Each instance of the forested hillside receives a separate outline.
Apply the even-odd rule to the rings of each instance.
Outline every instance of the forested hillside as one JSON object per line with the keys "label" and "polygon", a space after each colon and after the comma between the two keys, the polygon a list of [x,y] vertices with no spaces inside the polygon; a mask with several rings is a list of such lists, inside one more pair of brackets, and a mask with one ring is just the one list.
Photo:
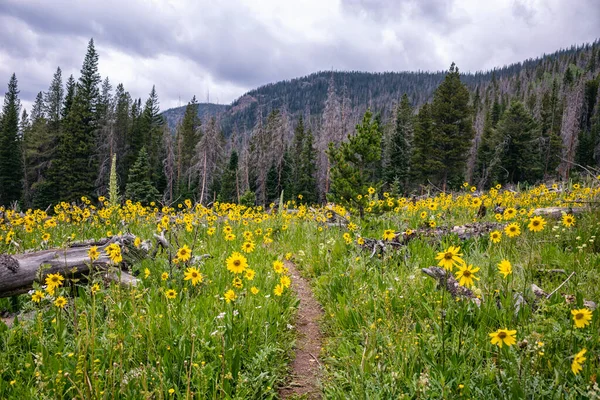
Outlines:
{"label": "forested hillside", "polygon": [[[420,193],[426,186],[444,189],[461,185],[465,180],[483,188],[499,183],[534,182],[544,179],[569,179],[574,171],[593,171],[600,163],[600,46],[599,41],[490,71],[465,75],[453,64],[447,72],[368,73],[364,72],[321,72],[305,77],[267,85],[246,93],[229,106],[198,104],[194,97],[186,107],[161,112],[158,94],[152,87],[146,100],[132,98],[121,83],[114,88],[108,77],[102,79],[98,72],[99,57],[91,40],[79,76],[64,78],[59,67],[47,90],[38,94],[32,110],[21,110],[17,76],[12,75],[5,98],[0,127],[0,204],[44,208],[61,200],[74,201],[86,196],[108,195],[112,168],[113,189],[135,201],[162,201],[166,203],[190,197],[205,203],[217,200],[267,204],[278,199],[283,191],[285,198],[301,198],[306,202],[325,201],[327,197],[342,203],[369,185],[398,195]],[[354,201],[351,205],[363,208],[364,204]]]}

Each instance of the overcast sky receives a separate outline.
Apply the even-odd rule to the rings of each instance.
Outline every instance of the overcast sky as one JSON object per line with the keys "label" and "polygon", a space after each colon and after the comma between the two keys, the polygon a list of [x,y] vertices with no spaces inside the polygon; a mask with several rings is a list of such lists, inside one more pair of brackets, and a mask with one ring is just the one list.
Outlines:
{"label": "overcast sky", "polygon": [[78,77],[89,39],[94,38],[99,56],[99,67],[102,77],[109,77],[114,86],[121,81],[134,97],[146,98],[154,83],[163,109],[186,104],[194,94],[202,101],[229,103],[247,91],[263,84],[305,75],[321,70],[399,71],[406,70],[445,70],[454,60],[462,71],[484,70],[538,56],[575,44],[592,41],[600,36],[600,0],[250,0],[0,0],[0,93],[4,94],[11,74],[16,71],[23,103],[28,109],[37,92],[46,90],[58,65],[62,68],[64,80],[71,74]]}

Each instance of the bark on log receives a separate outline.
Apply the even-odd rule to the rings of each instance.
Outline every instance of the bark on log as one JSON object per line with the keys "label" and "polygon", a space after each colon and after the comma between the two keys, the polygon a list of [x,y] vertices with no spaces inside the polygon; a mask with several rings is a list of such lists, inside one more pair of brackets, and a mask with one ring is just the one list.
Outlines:
{"label": "bark on log", "polygon": [[[137,279],[123,271],[119,273],[118,269],[112,265],[109,258],[103,250],[110,244],[115,243],[120,245],[125,265],[148,257],[149,243],[145,243],[140,250],[133,245],[136,236],[130,234],[103,239],[95,242],[90,241],[74,244],[67,248],[61,249],[52,249],[14,255],[0,254],[0,297],[8,297],[26,292],[31,289],[34,282],[44,283],[46,275],[53,273],[60,273],[66,277],[75,277],[89,273],[92,265],[94,270],[106,270],[105,279],[117,281],[124,285],[137,285]],[[88,253],[91,246],[97,246],[100,254],[99,258],[91,263]]]}
{"label": "bark on log", "polygon": [[545,208],[539,208],[534,210],[533,214],[539,216],[546,216],[550,218],[557,218],[555,219],[561,218],[563,214],[571,214],[576,215],[585,212],[585,208],[581,207],[549,207]]}

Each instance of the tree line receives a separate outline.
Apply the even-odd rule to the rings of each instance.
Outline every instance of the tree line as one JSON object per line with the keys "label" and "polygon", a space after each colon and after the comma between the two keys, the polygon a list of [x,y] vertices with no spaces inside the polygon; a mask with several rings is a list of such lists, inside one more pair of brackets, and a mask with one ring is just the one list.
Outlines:
{"label": "tree line", "polygon": [[[484,75],[461,74],[454,64],[443,74],[424,79],[424,75],[416,72],[414,80],[437,85],[428,96],[413,89],[377,97],[379,83],[367,91],[363,74],[353,72],[356,82],[341,80],[339,73],[330,73],[326,92],[318,108],[310,98],[302,111],[300,98],[280,102],[254,101],[251,107],[242,108],[239,100],[231,105],[244,113],[253,112],[253,126],[239,125],[225,114],[201,118],[197,99],[192,97],[174,131],[166,124],[154,86],[145,102],[132,98],[121,83],[114,90],[108,78],[102,80],[98,72],[98,55],[90,39],[79,78],[68,77],[64,85],[61,68],[57,69],[47,91],[38,93],[30,113],[21,110],[17,77],[11,76],[0,117],[0,204],[10,205],[16,202],[23,208],[45,208],[58,202],[109,195],[111,174],[122,197],[147,204],[153,201],[171,203],[188,197],[204,203],[218,201],[266,205],[282,197],[308,203],[336,200],[363,207],[356,195],[371,187],[399,195],[419,192],[428,186],[445,190],[459,186],[466,180],[482,188],[499,183],[532,182],[552,178],[568,179],[575,166],[597,168],[600,163],[600,56],[597,43],[524,63],[519,68],[509,67]],[[283,91],[281,84],[273,84],[266,91]],[[379,74],[384,81],[393,84],[393,75]],[[404,76],[400,90],[411,86]]]}

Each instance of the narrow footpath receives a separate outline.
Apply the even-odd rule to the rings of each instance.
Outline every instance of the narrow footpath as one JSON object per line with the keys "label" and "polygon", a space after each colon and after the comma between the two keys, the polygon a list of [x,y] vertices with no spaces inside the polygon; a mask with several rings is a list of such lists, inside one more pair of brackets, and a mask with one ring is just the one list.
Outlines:
{"label": "narrow footpath", "polygon": [[321,399],[319,384],[321,372],[321,365],[319,359],[322,343],[322,335],[318,323],[323,313],[321,306],[314,298],[309,282],[302,277],[292,262],[286,262],[286,266],[289,270],[292,281],[292,288],[300,301],[296,318],[297,340],[295,346],[295,358],[291,365],[291,375],[287,386],[280,389],[279,394],[283,398]]}

